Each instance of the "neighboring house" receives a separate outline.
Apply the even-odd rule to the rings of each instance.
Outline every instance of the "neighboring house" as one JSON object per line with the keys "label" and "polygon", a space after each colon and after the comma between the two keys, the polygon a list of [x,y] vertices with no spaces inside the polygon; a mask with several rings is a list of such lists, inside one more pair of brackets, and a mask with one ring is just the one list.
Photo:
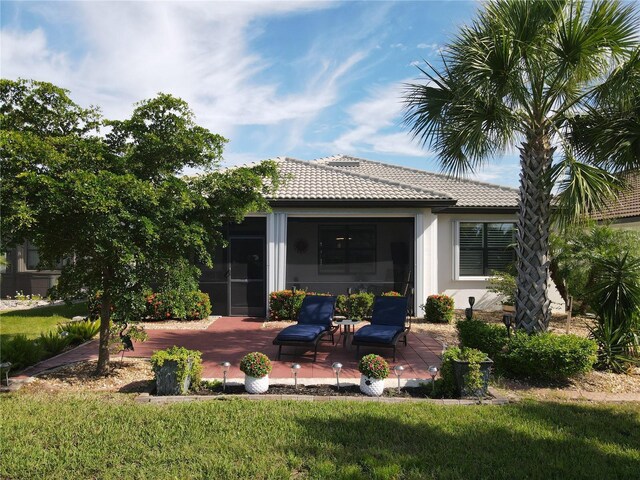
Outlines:
{"label": "neighboring house", "polygon": [[628,189],[621,194],[617,201],[612,203],[609,207],[600,212],[594,216],[595,219],[604,222],[610,222],[612,227],[627,229],[640,230],[640,172],[634,172],[627,177]]}
{"label": "neighboring house", "polygon": [[[516,189],[474,181],[452,179],[446,176],[404,167],[340,155],[311,161],[283,158],[276,158],[284,182],[270,201],[272,212],[249,215],[242,224],[229,226],[227,234],[229,246],[214,253],[214,269],[202,268],[201,289],[210,294],[215,314],[230,315],[264,316],[268,295],[272,291],[293,288],[338,294],[365,290],[376,293],[393,290],[410,296],[413,310],[418,313],[429,294],[444,293],[454,296],[457,309],[467,307],[470,295],[476,298],[476,309],[499,308],[495,295],[486,291],[487,279],[493,270],[502,270],[514,262],[515,226],[518,196]],[[560,302],[554,287],[552,300]]]}
{"label": "neighboring house", "polygon": [[7,262],[7,266],[2,267],[0,279],[0,294],[4,299],[7,295],[14,297],[18,291],[27,295],[38,294],[36,295],[47,296],[47,290],[55,284],[59,275],[59,270],[49,270],[45,271],[37,269],[39,258],[37,249],[30,242],[27,242],[19,247],[12,249],[6,254]]}

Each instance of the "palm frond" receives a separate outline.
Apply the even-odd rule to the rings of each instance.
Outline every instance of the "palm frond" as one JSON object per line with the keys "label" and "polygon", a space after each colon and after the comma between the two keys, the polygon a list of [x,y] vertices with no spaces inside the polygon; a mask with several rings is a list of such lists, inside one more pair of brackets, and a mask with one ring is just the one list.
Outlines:
{"label": "palm frond", "polygon": [[591,214],[615,198],[624,189],[624,181],[617,176],[599,167],[578,161],[570,151],[566,151],[562,161],[553,166],[550,172],[551,181],[558,186],[558,193],[555,198],[554,222],[563,229],[572,224],[580,224],[587,220]]}

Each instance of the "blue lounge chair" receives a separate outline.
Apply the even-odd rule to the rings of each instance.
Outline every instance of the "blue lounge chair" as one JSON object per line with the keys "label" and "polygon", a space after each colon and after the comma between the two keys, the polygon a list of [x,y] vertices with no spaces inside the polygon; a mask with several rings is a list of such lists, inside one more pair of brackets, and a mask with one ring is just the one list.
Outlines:
{"label": "blue lounge chair", "polygon": [[304,346],[314,350],[313,362],[316,362],[318,344],[324,337],[329,336],[333,345],[334,342],[334,334],[338,328],[332,325],[336,300],[335,296],[321,296],[309,295],[304,298],[300,311],[297,324],[284,328],[273,341],[273,345],[279,345],[277,360],[280,360],[283,346]]}
{"label": "blue lounge chair", "polygon": [[374,299],[373,311],[370,325],[366,325],[355,332],[353,339],[352,344],[357,346],[357,357],[360,358],[359,351],[361,346],[367,346],[393,349],[393,360],[396,361],[396,344],[401,338],[406,346],[407,344],[407,335],[410,329],[410,322],[407,327],[407,315],[408,301],[407,297],[401,297],[381,296]]}

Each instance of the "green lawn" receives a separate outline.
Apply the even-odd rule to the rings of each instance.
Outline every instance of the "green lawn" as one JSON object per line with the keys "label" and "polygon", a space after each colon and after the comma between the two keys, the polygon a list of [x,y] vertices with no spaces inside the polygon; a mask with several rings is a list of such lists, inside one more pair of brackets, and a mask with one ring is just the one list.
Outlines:
{"label": "green lawn", "polygon": [[215,479],[307,478],[328,479],[418,479],[529,478],[552,479],[637,479],[640,468],[640,405],[612,406],[526,402],[510,406],[448,407],[420,404],[381,404],[348,402],[218,401],[165,405],[135,404],[125,395],[66,395],[29,394],[25,393],[0,396],[0,478],[58,479],[79,478],[122,479],[208,478]]}
{"label": "green lawn", "polygon": [[0,313],[0,337],[4,338],[21,333],[26,335],[31,338],[39,336],[41,332],[46,332],[55,328],[58,323],[63,323],[69,320],[74,316],[80,315],[85,316],[87,313],[87,307],[86,303],[78,303],[80,304],[51,306],[25,310],[18,310],[8,311]]}

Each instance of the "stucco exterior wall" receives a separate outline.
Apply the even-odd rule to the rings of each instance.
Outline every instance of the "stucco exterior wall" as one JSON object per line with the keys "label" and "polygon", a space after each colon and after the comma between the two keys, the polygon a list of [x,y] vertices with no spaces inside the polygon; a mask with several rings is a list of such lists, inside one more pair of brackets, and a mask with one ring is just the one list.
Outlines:
{"label": "stucco exterior wall", "polygon": [[[456,308],[468,308],[468,297],[474,296],[476,300],[474,308],[482,310],[501,310],[501,304],[496,294],[487,291],[488,283],[487,279],[480,279],[456,278],[455,265],[455,234],[456,222],[462,221],[481,222],[516,222],[516,216],[507,214],[438,214],[438,289],[440,293],[444,293],[454,297]],[[553,310],[564,311],[564,303],[553,282],[550,279],[550,296]]]}

